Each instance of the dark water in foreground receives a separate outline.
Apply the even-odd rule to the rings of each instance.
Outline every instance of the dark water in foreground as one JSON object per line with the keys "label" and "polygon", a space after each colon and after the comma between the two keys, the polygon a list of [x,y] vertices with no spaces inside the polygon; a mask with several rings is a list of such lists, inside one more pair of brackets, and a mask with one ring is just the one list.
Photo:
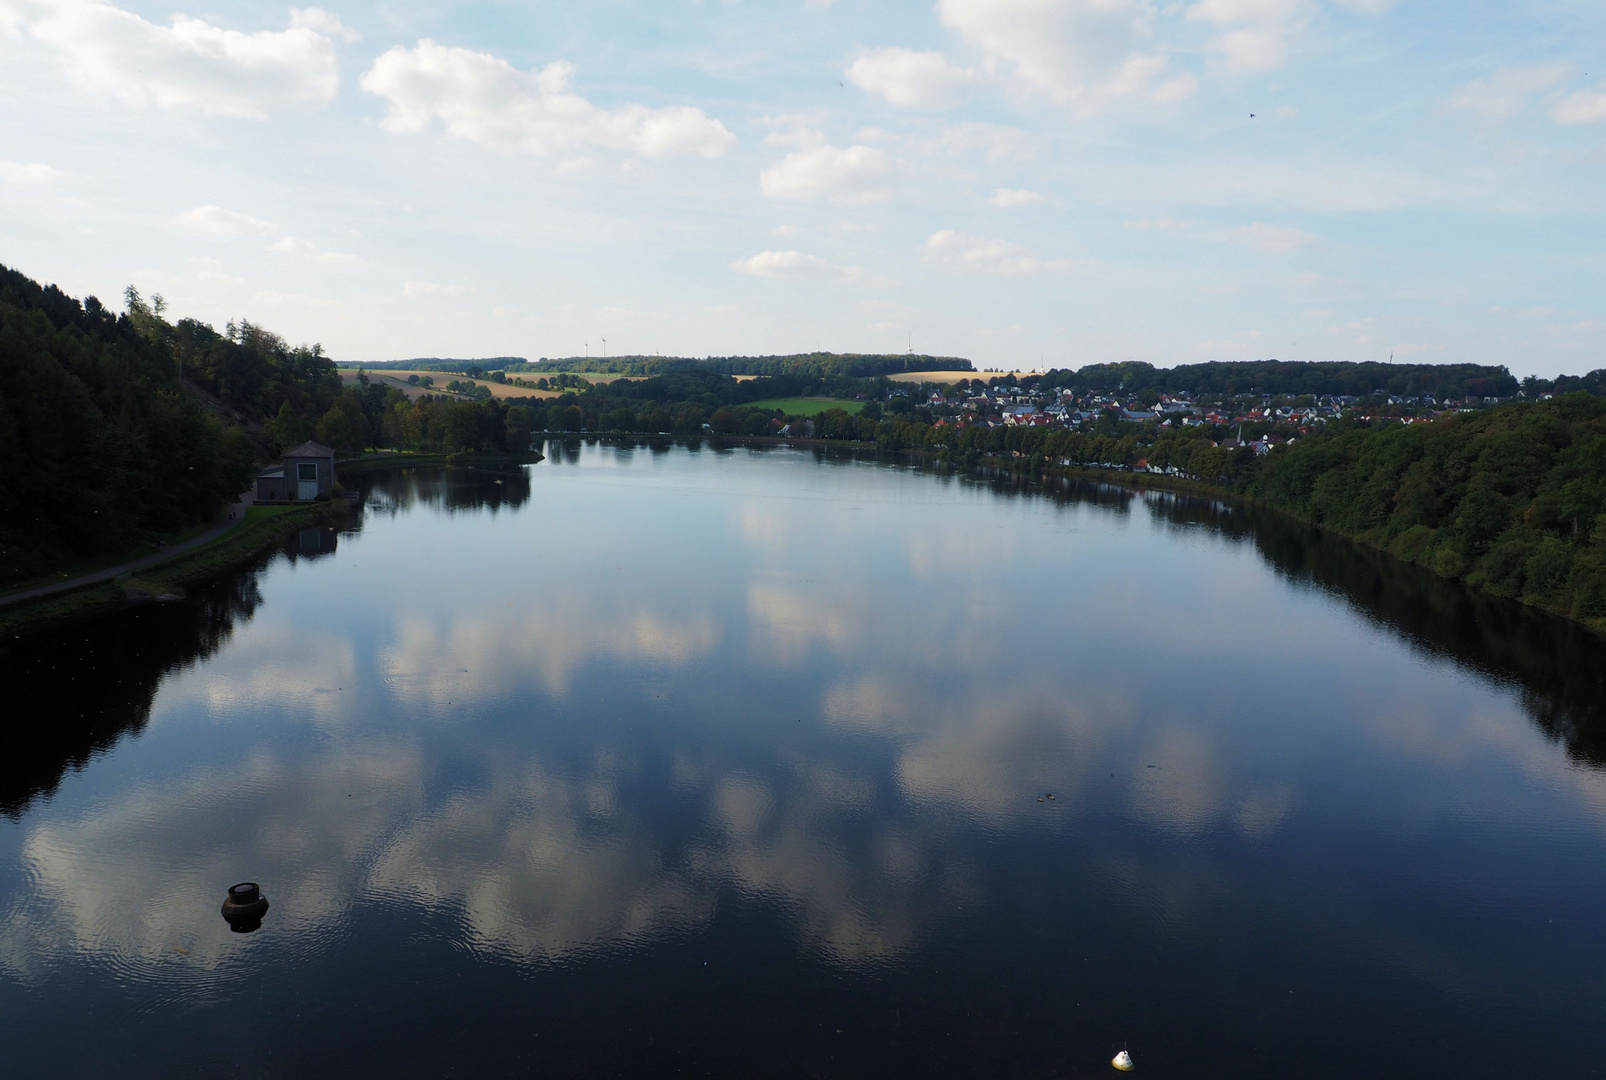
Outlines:
{"label": "dark water in foreground", "polygon": [[[1606,1076],[1606,652],[1584,635],[1253,512],[1090,487],[1031,488],[796,452],[570,445],[528,470],[424,472],[374,478],[359,527],[301,533],[282,554],[188,599],[13,645],[0,658],[8,700],[0,758],[0,1072],[8,1076],[1105,1076],[1122,1045],[1156,1078]],[[273,905],[260,931],[233,935],[217,913],[228,884],[259,879]]]}

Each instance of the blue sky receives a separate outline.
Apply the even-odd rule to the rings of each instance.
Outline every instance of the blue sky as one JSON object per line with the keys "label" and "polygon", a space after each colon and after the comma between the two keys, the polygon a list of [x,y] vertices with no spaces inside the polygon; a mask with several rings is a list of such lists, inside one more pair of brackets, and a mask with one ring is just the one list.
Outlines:
{"label": "blue sky", "polygon": [[242,315],[347,359],[600,353],[703,354],[914,350],[968,357],[983,366],[1070,366],[1131,358],[1163,365],[1211,359],[1386,359],[1504,363],[1520,376],[1606,368],[1606,6],[1596,2],[1431,3],[1420,0],[956,0],[912,3],[805,2],[330,5],[301,9],[223,2],[183,10],[151,3],[0,0],[0,261],[70,290],[115,298],[127,282],[168,297],[171,312],[219,324]]}

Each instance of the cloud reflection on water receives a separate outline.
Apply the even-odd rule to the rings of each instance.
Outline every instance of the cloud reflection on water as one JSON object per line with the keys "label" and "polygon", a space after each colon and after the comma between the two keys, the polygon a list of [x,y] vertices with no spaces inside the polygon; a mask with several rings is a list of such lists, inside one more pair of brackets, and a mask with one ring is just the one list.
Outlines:
{"label": "cloud reflection on water", "polygon": [[[742,558],[726,556],[692,590],[661,564],[617,569],[578,537],[493,597],[449,590],[368,602],[385,614],[368,638],[332,625],[309,630],[292,599],[268,613],[220,654],[163,687],[158,725],[178,742],[201,726],[242,722],[242,754],[185,759],[164,782],[126,781],[89,803],[49,808],[24,820],[18,854],[28,884],[0,927],[0,967],[34,984],[68,951],[139,978],[199,989],[242,947],[214,915],[219,885],[249,874],[272,882],[274,933],[323,949],[364,904],[398,904],[454,918],[472,949],[517,963],[560,963],[707,927],[729,894],[785,911],[801,949],[845,967],[903,957],[995,887],[974,839],[1095,833],[1110,816],[1154,836],[1158,850],[1082,852],[1096,887],[1175,928],[1233,893],[1226,865],[1202,850],[1176,861],[1166,843],[1271,843],[1323,800],[1321,748],[1268,776],[1253,751],[1277,729],[1253,716],[1273,707],[1319,734],[1339,718],[1364,741],[1344,751],[1428,764],[1457,783],[1387,807],[1421,811],[1376,827],[1404,836],[1455,815],[1492,822],[1516,801],[1505,785],[1466,789],[1460,773],[1518,767],[1606,826],[1606,783],[1535,739],[1511,701],[1442,662],[1403,661],[1368,642],[1333,672],[1375,668],[1376,685],[1329,687],[1325,702],[1283,698],[1260,681],[1203,683],[1245,645],[1219,626],[1268,590],[1251,551],[1215,540],[1188,556],[1214,573],[1196,585],[1201,607],[1156,625],[1156,605],[1190,581],[1182,572],[1133,601],[1102,565],[1080,569],[1045,598],[1017,588],[1065,568],[1064,528],[1086,530],[1078,556],[1175,538],[1101,537],[1099,507],[1058,510],[1047,528],[1015,522],[1007,574],[976,566],[986,530],[941,531],[945,514],[990,512],[973,488],[904,522],[875,503],[883,484],[923,484],[918,476],[838,472],[867,511],[830,528],[875,551],[890,537],[901,556],[866,566],[845,549],[804,543],[819,503],[774,501],[741,513]],[[511,507],[577,520],[564,491],[537,487]],[[401,505],[464,507],[465,499],[433,499],[415,476]],[[1183,693],[1167,684],[1156,650],[1199,679]],[[1311,643],[1274,637],[1265,654],[1295,657]],[[320,732],[310,744],[285,730],[309,714]],[[1446,709],[1445,686],[1479,703],[1476,710]],[[1323,644],[1350,631],[1332,619],[1318,627]],[[719,695],[730,686],[752,695],[731,711]],[[588,713],[600,686],[620,696]],[[1380,697],[1390,708],[1347,719]],[[647,493],[646,513],[671,516]]]}
{"label": "cloud reflection on water", "polygon": [[587,665],[607,661],[628,665],[683,667],[713,650],[723,638],[723,631],[709,612],[685,612],[673,617],[645,606],[631,607],[630,597],[587,597],[572,591],[538,603],[520,599],[517,607],[453,613],[436,618],[410,613],[399,615],[380,662],[386,680],[397,694],[432,703],[498,698],[523,682],[532,671],[550,692],[566,693],[575,672]]}

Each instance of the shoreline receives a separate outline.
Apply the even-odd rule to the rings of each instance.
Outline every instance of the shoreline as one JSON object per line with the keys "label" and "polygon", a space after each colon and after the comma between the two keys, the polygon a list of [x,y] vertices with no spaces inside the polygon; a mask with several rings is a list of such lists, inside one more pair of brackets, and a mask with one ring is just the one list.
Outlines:
{"label": "shoreline", "polygon": [[139,603],[183,598],[185,588],[208,581],[236,567],[282,540],[287,533],[350,511],[344,499],[307,504],[255,507],[237,526],[198,547],[174,554],[171,558],[108,578],[99,576],[47,594],[17,601],[0,608],[0,638],[16,638]]}
{"label": "shoreline", "polygon": [[[251,505],[241,519],[218,531],[215,525],[199,535],[213,534],[204,542],[156,557],[89,572],[69,582],[25,585],[15,592],[25,594],[9,600],[0,597],[0,640],[16,638],[131,605],[181,597],[185,588],[206,582],[238,567],[279,542],[292,531],[361,511],[341,496],[317,502]],[[366,455],[339,463],[340,476],[360,476],[395,468],[528,463],[544,460],[539,452],[524,453],[453,454],[437,453],[403,453]],[[48,592],[29,594],[36,587],[48,588]]]}
{"label": "shoreline", "polygon": [[[1226,503],[1269,512],[1413,568],[1431,574],[1481,595],[1504,601],[1557,618],[1606,640],[1606,619],[1587,619],[1515,596],[1506,596],[1460,578],[1443,575],[1427,564],[1407,558],[1386,547],[1308,519],[1253,495],[1221,488],[1192,478],[1136,471],[1045,464],[1035,471],[1039,477],[1053,476],[1110,484],[1140,491],[1150,490]],[[968,464],[1000,468],[1028,475],[1035,473],[1031,467],[1009,459],[982,457]],[[934,456],[923,450],[903,451],[918,457]]]}
{"label": "shoreline", "polygon": [[[137,579],[129,572],[97,571],[82,583],[66,585],[46,594],[8,602],[0,597],[0,636],[16,637],[149,598],[149,593],[138,591],[153,585],[181,589],[229,571],[278,541],[285,533],[326,518],[359,511],[341,499],[311,504],[286,504],[256,508],[273,516],[243,521],[203,544],[140,567]],[[1156,491],[1264,510],[1465,587],[1474,592],[1551,615],[1606,639],[1606,621],[1580,618],[1518,597],[1506,597],[1463,579],[1447,577],[1388,548],[1311,521],[1257,497],[1186,477],[1126,470],[1044,463],[1034,468],[1022,460],[985,456],[959,462],[947,455],[912,447],[887,452],[869,442],[776,436],[724,435],[649,435],[633,433],[534,432],[531,441],[664,441],[857,451],[872,451],[918,464],[938,464],[957,470],[983,467],[1041,479],[1054,477],[1115,485],[1136,491]],[[358,476],[400,468],[531,464],[545,460],[545,455],[533,449],[526,453],[376,453],[340,461],[341,476]]]}

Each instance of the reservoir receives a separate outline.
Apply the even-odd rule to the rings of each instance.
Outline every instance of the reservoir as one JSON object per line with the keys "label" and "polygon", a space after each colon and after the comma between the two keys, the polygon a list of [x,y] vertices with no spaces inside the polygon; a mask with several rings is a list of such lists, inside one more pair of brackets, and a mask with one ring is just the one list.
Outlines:
{"label": "reservoir", "polygon": [[[8,699],[0,774],[0,1058],[15,1077],[1094,1077],[1125,1047],[1144,1076],[1189,1078],[1606,1076],[1606,650],[1591,635],[1250,508],[1078,482],[947,471],[797,449],[572,442],[526,468],[395,471],[359,479],[365,509],[347,525],[307,530],[239,572],[185,597],[7,644],[0,665]],[[258,881],[272,906],[254,933],[234,933],[218,912],[231,884]]]}

